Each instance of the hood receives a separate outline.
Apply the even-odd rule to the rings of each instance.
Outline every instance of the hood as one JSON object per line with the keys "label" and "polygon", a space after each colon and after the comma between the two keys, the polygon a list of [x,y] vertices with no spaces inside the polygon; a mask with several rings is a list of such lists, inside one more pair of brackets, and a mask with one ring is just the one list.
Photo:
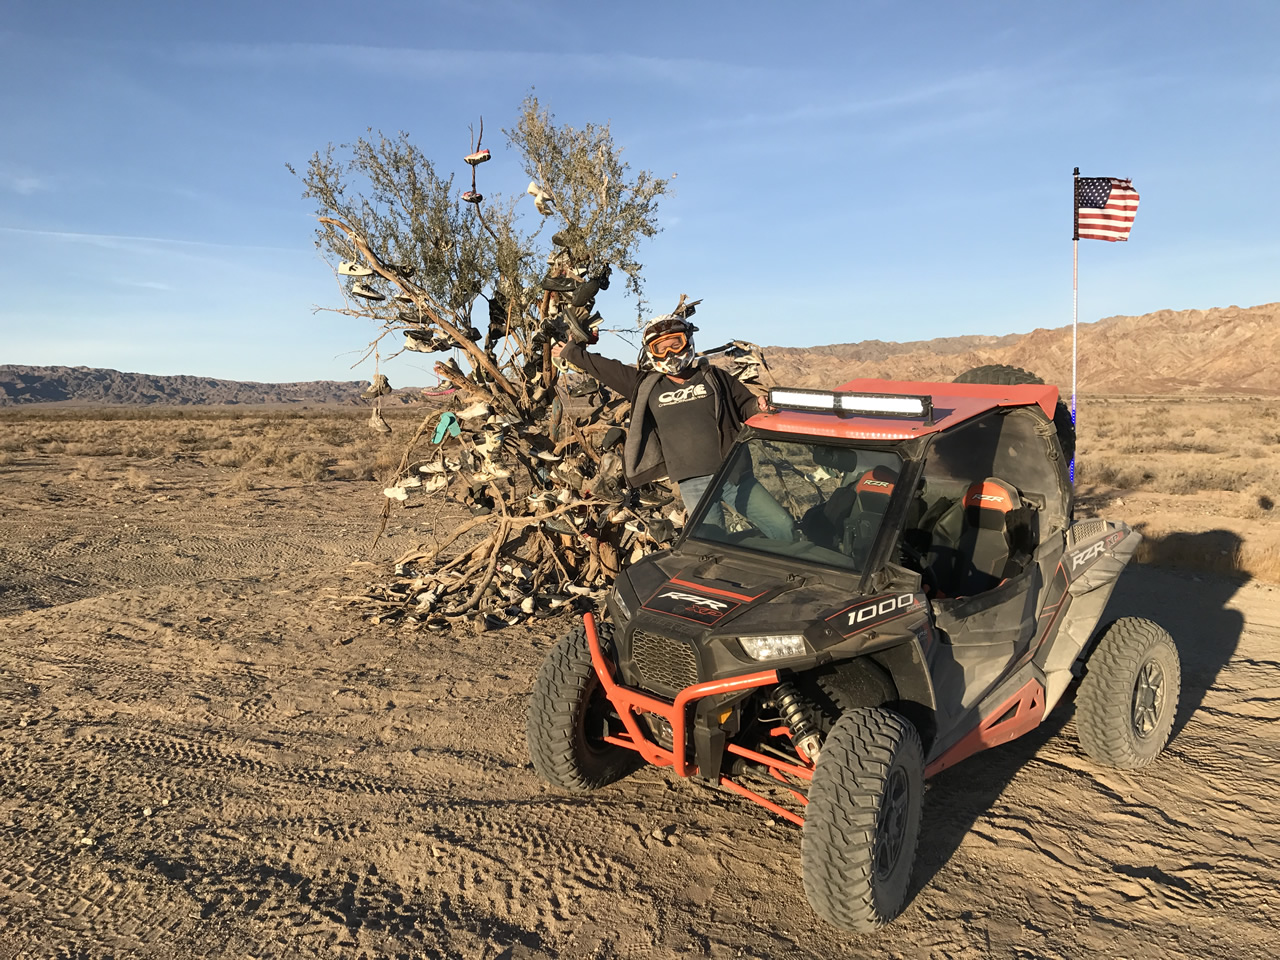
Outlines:
{"label": "hood", "polygon": [[817,620],[823,620],[834,610],[847,608],[858,597],[856,577],[790,579],[776,570],[680,556],[670,552],[654,555],[632,566],[624,573],[641,611],[674,621],[671,626],[684,628],[678,632],[718,631],[732,624],[735,631],[762,631],[779,626],[793,631]]}

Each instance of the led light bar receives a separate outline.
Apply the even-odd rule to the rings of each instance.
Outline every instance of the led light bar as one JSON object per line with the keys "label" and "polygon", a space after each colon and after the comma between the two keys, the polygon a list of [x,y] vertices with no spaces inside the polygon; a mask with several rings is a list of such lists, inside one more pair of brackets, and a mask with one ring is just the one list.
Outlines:
{"label": "led light bar", "polygon": [[932,398],[925,395],[881,394],[812,390],[789,388],[772,388],[769,393],[769,402],[778,408],[821,411],[831,411],[844,416],[863,415],[908,418],[932,422]]}

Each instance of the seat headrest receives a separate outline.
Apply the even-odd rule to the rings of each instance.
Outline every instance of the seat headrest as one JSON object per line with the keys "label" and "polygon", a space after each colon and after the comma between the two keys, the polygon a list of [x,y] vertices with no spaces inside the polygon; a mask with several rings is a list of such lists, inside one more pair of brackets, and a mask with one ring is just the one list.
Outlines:
{"label": "seat headrest", "polygon": [[897,480],[897,473],[887,466],[880,465],[866,471],[857,481],[855,487],[856,493],[860,500],[864,501],[871,497],[882,497],[887,499],[892,493]]}
{"label": "seat headrest", "polygon": [[962,501],[968,521],[979,526],[1001,526],[1013,515],[1019,514],[1023,509],[1023,503],[1017,491],[1013,486],[995,478],[990,478],[973,484],[969,487]]}

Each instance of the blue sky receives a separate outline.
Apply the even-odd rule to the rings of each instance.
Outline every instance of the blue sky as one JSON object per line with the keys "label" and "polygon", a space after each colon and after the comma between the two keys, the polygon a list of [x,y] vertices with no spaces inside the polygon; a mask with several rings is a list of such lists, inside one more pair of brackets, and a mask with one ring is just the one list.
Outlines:
{"label": "blue sky", "polygon": [[[698,314],[704,347],[732,337],[785,346],[1023,331],[1071,322],[1070,175],[1131,177],[1143,199],[1129,244],[1080,243],[1080,318],[1280,301],[1280,5],[1271,0],[1215,3],[779,3],[279,2],[14,2],[0,23],[0,363],[64,364],[269,381],[364,378],[370,367],[351,368],[372,331],[366,323],[312,309],[341,303],[334,277],[314,251],[312,209],[285,163],[303,164],[313,151],[373,130],[407,131],[440,168],[464,174],[469,125],[482,115],[495,160],[482,169],[482,188],[520,191],[525,183],[500,134],[531,87],[561,122],[610,122],[633,167],[678,176],[658,215],[665,231],[640,249],[653,313],[668,310],[682,291],[705,300]],[[426,357],[400,357],[388,371],[393,383],[429,383]],[[607,319],[629,321],[636,311],[617,286],[597,302]]]}

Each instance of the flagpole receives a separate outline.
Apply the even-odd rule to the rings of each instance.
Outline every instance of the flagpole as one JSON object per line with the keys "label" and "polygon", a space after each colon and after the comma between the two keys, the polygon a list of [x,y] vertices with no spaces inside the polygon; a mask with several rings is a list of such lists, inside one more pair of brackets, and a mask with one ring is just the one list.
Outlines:
{"label": "flagpole", "polygon": [[[1072,336],[1072,378],[1070,410],[1074,433],[1077,417],[1077,375],[1078,283],[1078,215],[1079,207],[1078,190],[1079,168],[1075,166],[1073,174],[1073,313]],[[1074,484],[1074,474],[1075,458],[1073,454],[1069,464],[1069,479]]]}

